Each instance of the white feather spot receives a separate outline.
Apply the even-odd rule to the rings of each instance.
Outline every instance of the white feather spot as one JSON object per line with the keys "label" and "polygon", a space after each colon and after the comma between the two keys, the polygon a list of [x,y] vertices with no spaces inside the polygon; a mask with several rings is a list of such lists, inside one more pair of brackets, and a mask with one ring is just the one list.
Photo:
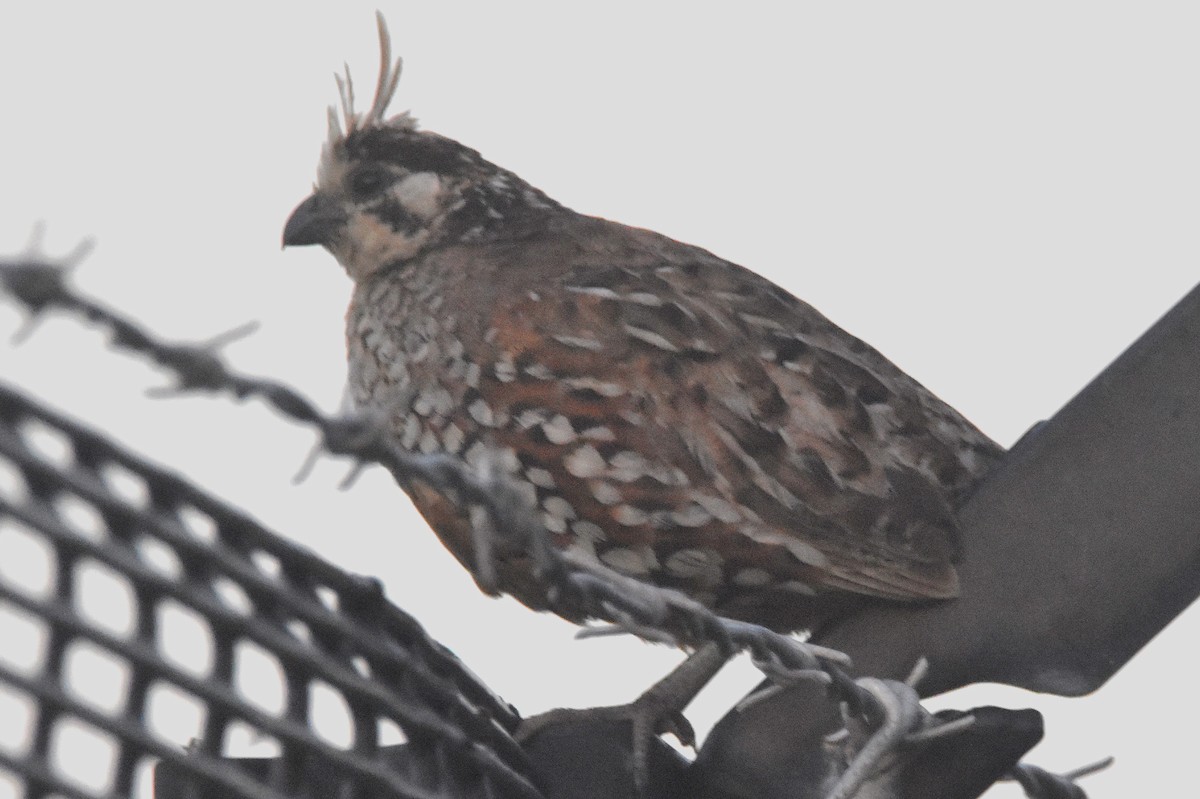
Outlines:
{"label": "white feather spot", "polygon": [[494,368],[494,373],[497,379],[501,382],[507,383],[515,380],[517,376],[517,370],[515,364],[511,358],[505,358],[495,363]]}
{"label": "white feather spot", "polygon": [[590,486],[593,497],[602,504],[610,506],[615,505],[621,501],[623,497],[619,490],[614,486],[609,483],[600,481],[593,481]]}
{"label": "white feather spot", "polygon": [[525,470],[525,474],[526,478],[535,485],[542,488],[552,489],[556,487],[556,483],[551,473],[546,469],[539,467],[532,467]]}
{"label": "white feather spot", "polygon": [[360,349],[352,345],[348,369],[348,377],[351,384],[361,386],[374,386],[381,380],[376,357],[371,357],[369,353],[364,355]]}
{"label": "white feather spot", "polygon": [[761,568],[752,567],[739,570],[734,574],[732,580],[735,585],[743,587],[759,587],[764,586],[770,583],[772,579],[771,573]]}
{"label": "white feather spot", "polygon": [[477,363],[471,362],[473,363],[468,363],[465,372],[465,381],[470,388],[478,388],[481,369]]}
{"label": "white feather spot", "polygon": [[428,358],[432,350],[431,342],[423,341],[409,351],[411,360],[415,363],[422,363]]}
{"label": "white feather spot", "polygon": [[784,544],[791,554],[800,562],[820,568],[827,567],[829,562],[827,556],[814,547],[804,542],[797,539],[790,538],[784,541]]}
{"label": "white feather spot", "polygon": [[471,467],[476,469],[480,468],[489,452],[488,446],[481,441],[476,441],[467,451],[464,455],[464,458]]}
{"label": "white feather spot", "polygon": [[567,532],[567,524],[566,520],[549,512],[542,512],[541,517],[543,525],[548,532],[559,534]]}
{"label": "white feather spot", "polygon": [[439,200],[441,193],[441,181],[437,174],[430,172],[420,172],[409,175],[395,186],[393,193],[406,210],[426,220],[432,218],[439,210]]}
{"label": "white feather spot", "polygon": [[366,359],[368,362],[376,360],[381,363],[385,364],[385,373],[393,383],[405,383],[409,378],[409,372],[407,366],[407,359],[402,356],[398,356],[390,358],[379,352],[376,359]]}
{"label": "white feather spot", "polygon": [[603,529],[593,522],[585,520],[580,520],[572,523],[571,528],[576,535],[591,542],[600,542],[606,539]]}
{"label": "white feather spot", "polygon": [[440,388],[434,392],[433,400],[435,413],[444,416],[448,415],[453,409],[455,404],[454,399],[450,391],[444,388]]}
{"label": "white feather spot", "polygon": [[637,550],[618,547],[606,551],[600,555],[600,560],[611,568],[628,575],[648,575],[657,563],[652,551],[648,547]]}
{"label": "white feather spot", "polygon": [[769,318],[747,313],[739,313],[738,316],[746,323],[756,327],[779,331],[786,329],[776,320]]}
{"label": "white feather spot", "polygon": [[477,530],[491,524],[491,520],[488,511],[485,507],[477,505],[471,505],[468,509],[468,516],[471,526]]}
{"label": "white feather spot", "polygon": [[699,527],[705,525],[713,519],[712,515],[700,505],[696,503],[690,503],[686,508],[672,512],[670,516],[671,521],[674,525],[684,527]]}
{"label": "white feather spot", "polygon": [[580,435],[586,439],[606,442],[615,440],[615,434],[610,428],[601,425],[589,428],[583,431]]}
{"label": "white feather spot", "polygon": [[557,496],[548,496],[542,503],[544,509],[549,513],[563,519],[571,520],[576,518],[576,513],[574,508],[571,504],[561,497]]}
{"label": "white feather spot", "polygon": [[522,499],[528,508],[532,508],[536,507],[537,501],[537,492],[536,488],[533,484],[522,481],[517,481],[513,484],[517,493],[521,495]]}
{"label": "white feather spot", "polygon": [[577,378],[570,378],[564,381],[568,388],[574,390],[590,390],[603,397],[615,397],[625,393],[625,389],[620,384],[598,380],[590,377],[579,377]]}
{"label": "white feather spot", "polygon": [[566,548],[566,552],[576,557],[583,557],[589,562],[598,562],[596,555],[594,542],[588,538],[576,535],[570,542]]}
{"label": "white feather spot", "polygon": [[612,470],[611,476],[615,479],[624,482],[635,482],[649,471],[650,465],[641,454],[631,451],[623,451],[615,454],[611,459],[610,463]]}
{"label": "white feather spot", "polygon": [[643,328],[628,324],[623,324],[623,329],[632,337],[650,345],[668,352],[678,352],[679,348],[657,332]]}
{"label": "white feather spot", "polygon": [[540,409],[530,408],[522,411],[515,419],[518,425],[525,429],[540,425],[547,421],[547,411]]}
{"label": "white feather spot", "polygon": [[664,564],[666,571],[676,577],[693,580],[702,584],[712,586],[719,584],[722,579],[723,559],[715,550],[707,548],[688,548],[676,551],[667,558]]}
{"label": "white feather spot", "polygon": [[604,459],[596,449],[590,445],[584,445],[571,452],[564,460],[564,466],[571,475],[580,478],[591,478],[600,476],[606,471],[607,465]]}
{"label": "white feather spot", "polygon": [[721,498],[702,494],[697,494],[694,501],[721,522],[728,524],[733,524],[742,520],[742,514],[729,502]]}
{"label": "white feather spot", "polygon": [[402,434],[400,443],[402,447],[409,450],[413,449],[421,435],[422,429],[420,419],[415,415],[410,415],[406,417],[404,430]]}
{"label": "white feather spot", "polygon": [[564,345],[569,347],[594,351],[600,351],[603,347],[602,343],[597,339],[565,335],[555,335],[551,337],[556,341]]}
{"label": "white feather spot", "polygon": [[649,520],[649,514],[645,511],[627,504],[623,504],[616,507],[613,512],[613,519],[623,526],[636,526],[644,524]]}
{"label": "white feather spot", "polygon": [[655,294],[647,292],[633,292],[625,297],[625,300],[638,304],[650,307],[661,307],[664,303],[663,299]]}
{"label": "white feather spot", "polygon": [[574,293],[592,296],[607,299],[618,299],[619,297],[617,293],[611,289],[602,287],[578,286],[565,286],[566,290]]}
{"label": "white feather spot", "polygon": [[542,429],[547,438],[551,443],[559,445],[571,443],[577,438],[576,432],[568,419],[563,414],[557,414],[549,421],[542,424]]}
{"label": "white feather spot", "polygon": [[465,435],[461,429],[456,425],[451,422],[442,433],[442,443],[445,450],[450,453],[457,454],[461,448],[465,439]]}
{"label": "white feather spot", "polygon": [[537,192],[526,189],[522,193],[522,198],[525,204],[531,207],[544,209],[551,207],[545,200],[544,196]]}
{"label": "white feather spot", "polygon": [[667,473],[667,479],[663,480],[664,484],[682,487],[686,487],[690,485],[690,480],[684,471],[677,467],[673,467]]}
{"label": "white feather spot", "polygon": [[814,596],[818,593],[813,586],[798,580],[789,580],[777,584],[777,588],[791,592],[807,596]]}
{"label": "white feather spot", "polygon": [[483,426],[490,427],[494,425],[494,419],[491,408],[482,398],[478,398],[468,406],[468,413],[474,421]]}
{"label": "white feather spot", "polygon": [[754,475],[753,481],[761,488],[784,507],[790,509],[797,507],[800,503],[799,499],[776,479],[767,474],[759,468],[759,472]]}
{"label": "white feather spot", "polygon": [[525,374],[539,380],[551,380],[555,379],[555,375],[546,365],[539,363],[532,363],[524,369]]}
{"label": "white feather spot", "polygon": [[434,406],[434,399],[432,391],[424,391],[417,397],[412,406],[412,410],[417,414],[421,416],[428,416],[432,413]]}
{"label": "white feather spot", "polygon": [[460,358],[448,358],[444,371],[444,376],[450,379],[446,382],[456,383],[461,381],[465,373],[466,363]]}

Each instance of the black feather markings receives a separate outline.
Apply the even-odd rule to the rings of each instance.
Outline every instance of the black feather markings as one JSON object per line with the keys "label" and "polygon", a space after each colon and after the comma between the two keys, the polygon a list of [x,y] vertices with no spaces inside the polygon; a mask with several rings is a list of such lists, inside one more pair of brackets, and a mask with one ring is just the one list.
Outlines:
{"label": "black feather markings", "polygon": [[483,160],[478,152],[450,139],[426,132],[382,127],[375,127],[356,131],[347,136],[343,145],[349,157],[356,160],[384,162],[399,166],[411,172],[430,172],[447,176],[458,176],[479,165]]}

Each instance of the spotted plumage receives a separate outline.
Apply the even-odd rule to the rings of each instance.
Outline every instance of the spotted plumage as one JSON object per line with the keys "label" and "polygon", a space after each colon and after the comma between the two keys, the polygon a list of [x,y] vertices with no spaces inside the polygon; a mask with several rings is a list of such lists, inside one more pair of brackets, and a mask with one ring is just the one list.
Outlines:
{"label": "spotted plumage", "polygon": [[[399,74],[386,53],[373,108],[357,116],[344,89],[344,120],[332,119],[315,193],[295,211],[285,230],[285,244],[324,244],[356,283],[347,321],[351,392],[357,404],[387,409],[398,442],[413,451],[450,453],[476,463],[499,449],[521,491],[556,542],[640,579],[680,589],[720,612],[786,630],[813,628],[869,601],[921,601],[956,596],[959,547],[955,510],[1002,454],[998,446],[880,354],[777,285],[704,250],[651,232],[576,213],[455,141],[419,129],[409,115],[384,116]],[[469,512],[450,499],[417,484],[412,489],[415,504],[457,559],[473,568]],[[515,556],[500,563],[501,588],[534,608],[546,601],[527,564]]]}

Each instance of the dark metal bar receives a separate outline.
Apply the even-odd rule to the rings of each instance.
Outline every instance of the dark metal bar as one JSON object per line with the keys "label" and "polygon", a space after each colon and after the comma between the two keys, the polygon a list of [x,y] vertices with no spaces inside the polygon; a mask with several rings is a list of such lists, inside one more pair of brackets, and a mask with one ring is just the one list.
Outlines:
{"label": "dark metal bar", "polygon": [[963,510],[964,556],[960,569],[962,596],[955,601],[919,609],[882,608],[864,613],[822,638],[822,643],[847,651],[863,673],[901,675],[919,655],[928,657],[932,668],[922,691],[930,695],[972,682],[993,681],[1056,694],[1081,695],[1097,689],[1200,594],[1200,287],[1194,289],[1050,420],[1019,442],[1002,468],[984,484]]}
{"label": "dark metal bar", "polygon": [[[1081,695],[1097,689],[1200,594],[1200,286],[1185,297],[1050,420],[1029,433],[964,508],[960,598],[922,607],[890,605],[867,609],[818,637],[817,642],[849,653],[857,673],[902,679],[921,656],[930,659],[930,674],[919,688],[927,696],[975,682],[993,681],[1056,694]],[[811,733],[810,722],[825,712],[804,689],[793,688],[725,716],[707,740],[700,756],[730,784],[780,785],[780,792],[760,791],[755,796],[793,795],[786,777]]]}

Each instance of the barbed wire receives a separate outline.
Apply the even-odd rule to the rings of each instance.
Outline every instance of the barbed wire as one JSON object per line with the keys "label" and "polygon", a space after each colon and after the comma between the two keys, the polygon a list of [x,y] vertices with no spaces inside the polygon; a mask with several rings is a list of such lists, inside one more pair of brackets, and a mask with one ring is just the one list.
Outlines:
{"label": "barbed wire", "polygon": [[1086,799],[1084,792],[1075,784],[1078,779],[1106,769],[1114,763],[1114,757],[1107,757],[1099,761],[1070,771],[1063,774],[1056,774],[1030,764],[1018,764],[1012,771],[1009,779],[1018,783],[1029,799]]}
{"label": "barbed wire", "polygon": [[[378,408],[337,416],[324,415],[312,401],[281,381],[239,373],[224,363],[220,347],[250,332],[246,325],[197,345],[164,341],[124,315],[79,292],[69,281],[70,273],[92,249],[88,240],[57,260],[42,254],[40,226],[23,254],[0,261],[0,284],[29,314],[14,340],[25,340],[48,311],[56,309],[76,315],[109,331],[111,345],[149,360],[170,373],[175,384],[154,394],[228,393],[240,400],[258,397],[284,416],[317,429],[325,452],[354,459],[355,465],[343,486],[352,482],[366,465],[383,465],[406,490],[416,480],[486,513],[472,516],[476,561],[472,574],[483,591],[499,594],[495,562],[497,546],[529,556],[545,589],[548,606],[569,616],[600,619],[641,638],[687,648],[715,642],[728,656],[745,649],[756,666],[779,686],[814,680],[828,685],[856,718],[871,715],[881,720],[827,795],[832,799],[850,799],[879,770],[882,762],[899,748],[951,734],[972,723],[969,716],[945,724],[923,709],[911,682],[851,677],[845,669],[851,664],[847,655],[750,623],[721,617],[681,592],[648,584],[554,546],[538,515],[506,476],[500,450],[473,467],[451,455],[414,453],[403,448],[390,430],[387,411]],[[1061,777],[1031,766],[1019,766],[1012,776],[1033,799],[1082,795],[1073,780],[1091,770]],[[580,636],[598,634],[595,628],[584,628]]]}
{"label": "barbed wire", "polygon": [[493,529],[482,531],[486,555],[476,565],[477,578],[486,592],[496,593],[495,564],[486,552],[500,542],[531,555],[540,576],[550,587],[547,599],[553,604],[566,603],[643,636],[672,643],[694,645],[712,640],[728,650],[747,649],[766,670],[782,679],[809,679],[821,670],[841,685],[849,659],[839,652],[801,642],[754,624],[722,618],[680,592],[649,585],[555,548],[536,514],[505,476],[498,452],[475,468],[450,455],[413,453],[402,448],[390,431],[385,413],[375,410],[337,417],[325,416],[316,405],[286,384],[271,379],[240,374],[228,367],[218,352],[219,344],[228,341],[228,333],[202,345],[164,342],[125,316],[79,293],[67,281],[67,269],[76,262],[56,263],[29,252],[14,261],[0,261],[0,283],[35,319],[52,308],[74,313],[109,330],[113,346],[142,355],[172,373],[177,392],[227,392],[240,399],[258,397],[288,418],[317,428],[327,452],[386,467],[404,486],[418,480],[439,490],[453,492],[464,502],[486,508]]}

